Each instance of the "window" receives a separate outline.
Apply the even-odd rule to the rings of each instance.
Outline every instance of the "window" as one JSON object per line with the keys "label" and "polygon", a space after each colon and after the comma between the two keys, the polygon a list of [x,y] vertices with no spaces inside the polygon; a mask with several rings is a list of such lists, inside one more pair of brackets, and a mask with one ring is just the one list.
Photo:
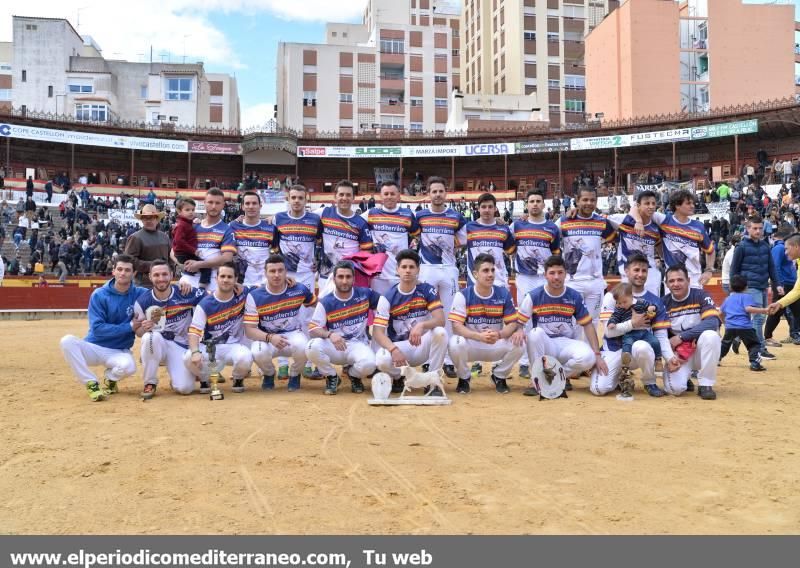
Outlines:
{"label": "window", "polygon": [[436,83],[447,83],[447,76],[445,75],[435,75],[434,79]]}
{"label": "window", "polygon": [[146,100],[148,97],[148,89],[147,85],[141,85],[140,88],[140,99]]}
{"label": "window", "polygon": [[151,123],[154,124],[159,124],[160,120],[158,111],[153,111],[151,114]]}
{"label": "window", "polygon": [[423,130],[423,123],[413,122],[411,123],[410,124],[410,129],[411,131],[420,132]]}
{"label": "window", "polygon": [[534,32],[525,31],[524,34],[524,40],[529,41],[535,41],[536,37],[536,33]]}
{"label": "window", "polygon": [[451,36],[454,38],[458,38],[459,36],[459,29],[457,28],[451,28]]}
{"label": "window", "polygon": [[460,54],[460,50],[458,49],[452,49],[451,51],[451,55],[455,57],[459,56]]}
{"label": "window", "polygon": [[348,36],[348,32],[342,32],[342,36],[343,38],[347,38]]}
{"label": "window", "polygon": [[0,71],[11,71],[12,69],[11,65],[9,64],[2,63],[1,65],[0,63]]}
{"label": "window", "polygon": [[435,106],[438,107],[447,107],[449,101],[445,98],[436,98],[435,101]]}
{"label": "window", "polygon": [[340,93],[340,99],[339,99],[341,103],[351,103],[353,102],[353,98],[352,93]]}
{"label": "window", "polygon": [[53,86],[48,86],[48,98],[52,98],[54,93],[53,88]]}
{"label": "window", "polygon": [[88,85],[70,84],[68,87],[70,93],[92,93],[93,89],[92,85]]}
{"label": "window", "polygon": [[168,78],[167,81],[166,100],[181,101],[188,101],[192,99],[192,84],[193,80],[190,78]]}
{"label": "window", "polygon": [[392,40],[380,39],[380,53],[394,53],[401,54],[405,52],[403,40]]}
{"label": "window", "polygon": [[579,100],[565,99],[565,108],[566,112],[585,113],[585,101]]}
{"label": "window", "polygon": [[303,95],[303,106],[316,106],[317,91],[305,91]]}
{"label": "window", "polygon": [[548,82],[548,88],[553,89],[559,89],[560,87],[560,81],[558,80],[549,79]]}
{"label": "window", "polygon": [[0,101],[10,101],[12,100],[11,89],[0,89]]}
{"label": "window", "polygon": [[549,107],[549,112],[552,113],[560,113],[560,105],[558,104],[550,104]]}
{"label": "window", "polygon": [[380,120],[380,128],[385,129],[394,129],[401,130],[405,128],[404,121],[404,116],[388,115],[381,115]]}
{"label": "window", "polygon": [[353,68],[351,67],[341,67],[340,70],[340,75],[345,76],[352,76],[353,74]]}
{"label": "window", "polygon": [[330,33],[332,37],[337,37],[337,33],[338,32],[334,31]]}
{"label": "window", "polygon": [[579,75],[565,75],[564,78],[565,88],[571,90],[585,90],[585,76]]}
{"label": "window", "polygon": [[559,36],[558,32],[548,32],[548,42],[558,42],[559,40]]}
{"label": "window", "polygon": [[84,121],[103,122],[107,121],[108,112],[106,104],[75,104],[75,118],[79,121]]}
{"label": "window", "polygon": [[27,80],[27,74],[26,70],[22,70],[21,73],[21,80],[22,82],[26,82]]}
{"label": "window", "polygon": [[38,27],[37,25],[33,24],[26,24],[26,30],[29,31],[37,31]]}
{"label": "window", "polygon": [[410,106],[413,107],[419,107],[423,106],[423,99],[421,98],[412,97],[410,100]]}

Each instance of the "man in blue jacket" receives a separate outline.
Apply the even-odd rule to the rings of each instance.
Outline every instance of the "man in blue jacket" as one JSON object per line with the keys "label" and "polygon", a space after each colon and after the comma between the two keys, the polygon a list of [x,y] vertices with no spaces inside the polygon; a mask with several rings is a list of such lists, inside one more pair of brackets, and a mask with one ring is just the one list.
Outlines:
{"label": "man in blue jacket", "polygon": [[[142,325],[141,320],[133,319],[134,310],[133,306],[138,296],[148,290],[132,285],[134,273],[134,259],[126,255],[118,255],[113,270],[113,278],[102,287],[95,290],[91,295],[88,309],[89,331],[84,340],[70,334],[61,338],[61,348],[65,358],[78,380],[84,384],[92,401],[101,401],[109,395],[118,392],[117,382],[122,379],[135,373],[136,365],[130,350],[134,342],[136,330]],[[101,389],[96,376],[88,367],[101,364],[105,369],[104,376],[104,387]]]}
{"label": "man in blue jacket", "polygon": [[[778,312],[767,317],[764,333],[766,346],[779,346],[783,343],[793,343],[800,346],[800,303],[796,303],[787,308],[781,308]],[[785,292],[791,290],[795,285],[797,274],[795,263],[787,258],[785,250],[784,240],[794,233],[793,227],[788,224],[784,224],[779,227],[774,236],[774,242],[771,253],[777,271],[779,282],[783,287]],[[789,337],[777,343],[772,337],[774,332],[784,314],[789,324],[790,332]],[[784,295],[774,295],[772,301],[776,302]]]}
{"label": "man in blue jacket", "polygon": [[[735,275],[742,275],[747,279],[748,285],[746,292],[752,296],[756,307],[767,307],[767,291],[771,281],[779,295],[784,295],[784,290],[777,273],[775,264],[772,257],[769,243],[763,239],[763,219],[757,214],[750,217],[746,224],[747,235],[735,249],[731,267],[731,278]],[[761,346],[761,356],[765,359],[775,359],[776,357],[766,349],[763,331],[765,316],[761,314],[753,314],[753,326]]]}

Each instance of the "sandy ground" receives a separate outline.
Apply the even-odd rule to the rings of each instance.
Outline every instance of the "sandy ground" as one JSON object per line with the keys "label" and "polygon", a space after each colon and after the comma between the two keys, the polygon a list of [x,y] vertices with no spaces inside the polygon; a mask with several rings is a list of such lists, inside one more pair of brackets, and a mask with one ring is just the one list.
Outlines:
{"label": "sandy ground", "polygon": [[225,384],[226,400],[216,403],[201,395],[182,397],[171,392],[163,380],[157,398],[142,403],[140,377],[129,379],[111,400],[93,404],[71,375],[57,348],[63,333],[84,333],[86,321],[0,322],[2,363],[0,381],[4,398],[0,417],[3,439],[0,449],[0,533],[115,534],[334,534],[347,533],[388,534],[800,533],[800,449],[799,347],[783,346],[765,374],[750,373],[744,355],[724,360],[715,403],[703,401],[691,393],[679,398],[652,399],[637,389],[634,403],[592,397],[581,380],[568,400],[540,401],[522,396],[522,381],[515,379],[509,395],[496,395],[485,376],[449,407],[368,407],[366,395],[354,395],[346,388],[334,397],[322,396],[322,381],[305,382],[301,391],[289,394],[283,382],[275,392],[262,393],[257,379],[249,379],[249,391],[235,396]]}

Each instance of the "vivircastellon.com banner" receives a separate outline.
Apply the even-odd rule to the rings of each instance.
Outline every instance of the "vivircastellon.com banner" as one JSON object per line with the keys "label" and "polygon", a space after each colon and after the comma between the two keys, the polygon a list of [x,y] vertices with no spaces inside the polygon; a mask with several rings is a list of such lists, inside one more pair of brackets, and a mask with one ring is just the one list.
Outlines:
{"label": "vivircastellon.com banner", "polygon": [[188,140],[179,140],[112,135],[93,132],[62,130],[19,125],[4,123],[0,123],[0,137],[4,137],[51,142],[128,149],[188,153]]}

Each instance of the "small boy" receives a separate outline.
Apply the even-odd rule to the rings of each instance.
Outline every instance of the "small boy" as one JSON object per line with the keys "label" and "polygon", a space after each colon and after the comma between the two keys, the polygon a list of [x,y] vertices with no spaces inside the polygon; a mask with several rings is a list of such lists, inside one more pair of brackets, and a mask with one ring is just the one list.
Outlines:
{"label": "small boy", "polygon": [[[656,314],[656,307],[642,299],[635,299],[633,295],[633,286],[629,283],[620,283],[612,291],[612,295],[616,303],[616,308],[607,324],[607,329],[613,329],[619,324],[631,320],[633,312],[645,314],[648,320],[652,320]],[[645,341],[651,346],[655,354],[656,366],[658,370],[662,369],[661,360],[661,346],[651,329],[635,329],[622,336],[622,365],[626,370],[631,362],[632,347],[635,341]]]}
{"label": "small boy", "polygon": [[[197,234],[194,224],[195,201],[189,198],[181,198],[176,202],[177,221],[173,230],[172,253],[178,263],[182,265],[188,260],[202,261],[197,254],[198,243]],[[210,282],[212,270],[208,267],[200,270],[199,288],[203,289],[207,288]],[[195,272],[184,271],[188,274],[194,276]]]}
{"label": "small boy", "polygon": [[739,338],[748,350],[751,371],[764,371],[767,369],[761,365],[760,349],[761,345],[752,326],[751,314],[768,314],[768,309],[755,306],[753,299],[750,295],[744,292],[747,288],[747,278],[741,275],[733,275],[730,280],[731,293],[722,304],[721,309],[722,320],[725,326],[725,332],[721,344],[720,361],[725,357],[735,339]]}

